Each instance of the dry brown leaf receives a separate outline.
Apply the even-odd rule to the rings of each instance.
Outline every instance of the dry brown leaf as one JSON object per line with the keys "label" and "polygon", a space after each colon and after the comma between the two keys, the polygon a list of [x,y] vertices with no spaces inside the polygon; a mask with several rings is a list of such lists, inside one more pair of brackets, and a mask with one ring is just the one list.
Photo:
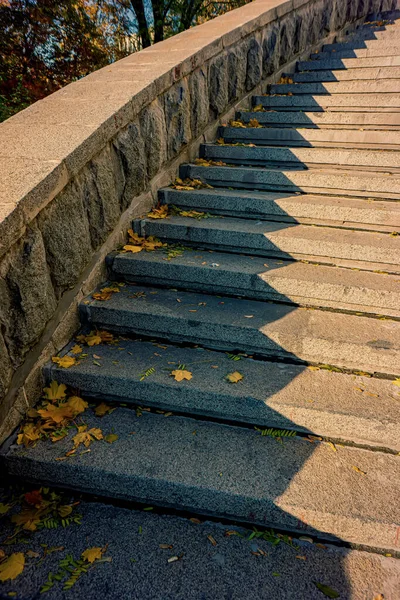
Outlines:
{"label": "dry brown leaf", "polygon": [[230,382],[233,383],[238,383],[239,381],[243,380],[243,376],[240,372],[236,371],[226,375],[226,379]]}
{"label": "dry brown leaf", "polygon": [[171,376],[173,376],[176,381],[180,382],[183,380],[191,380],[192,378],[192,374],[190,371],[178,369],[171,372]]}
{"label": "dry brown leaf", "polygon": [[21,574],[24,569],[25,563],[25,555],[21,552],[11,554],[6,560],[4,560],[0,565],[0,581],[3,582],[7,580],[14,580],[17,576]]}
{"label": "dry brown leaf", "polygon": [[52,357],[52,362],[56,364],[60,367],[62,368],[66,368],[66,369],[71,367],[76,364],[76,359],[67,355],[63,356],[65,357]]}
{"label": "dry brown leaf", "polygon": [[214,537],[211,534],[207,536],[208,539],[214,547],[217,546],[217,543]]}
{"label": "dry brown leaf", "polygon": [[154,219],[163,219],[167,217],[168,217],[169,206],[166,204],[152,209],[152,211],[147,214],[147,217]]}

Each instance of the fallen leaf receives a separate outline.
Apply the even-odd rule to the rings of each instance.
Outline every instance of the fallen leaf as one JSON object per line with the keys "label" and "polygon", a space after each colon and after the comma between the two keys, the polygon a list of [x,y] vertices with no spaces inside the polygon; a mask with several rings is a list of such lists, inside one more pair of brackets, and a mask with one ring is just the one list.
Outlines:
{"label": "fallen leaf", "polygon": [[126,246],[123,246],[123,249],[128,252],[135,253],[141,252],[144,249],[140,246],[128,245],[124,245]]}
{"label": "fallen leaf", "polygon": [[392,383],[397,386],[400,387],[400,378],[396,378],[398,379],[395,379]]}
{"label": "fallen leaf", "polygon": [[58,366],[62,368],[66,368],[66,369],[71,367],[76,363],[76,359],[67,355],[63,357],[52,357],[52,362],[58,365]]}
{"label": "fallen leaf", "polygon": [[25,493],[24,498],[25,502],[31,506],[39,506],[43,503],[43,498],[40,492],[40,490],[33,490],[33,491]]}
{"label": "fallen leaf", "polygon": [[160,544],[159,547],[161,549],[172,549],[173,547],[173,545],[167,544]]}
{"label": "fallen leaf", "polygon": [[296,559],[302,560],[306,560],[306,556],[302,555],[298,555],[297,554]]}
{"label": "fallen leaf", "polygon": [[337,452],[337,449],[334,443],[329,441],[327,443],[333,451]]}
{"label": "fallen leaf", "polygon": [[334,590],[330,587],[317,582],[313,582],[316,587],[327,597],[333,599],[338,598],[340,597],[339,593]]}
{"label": "fallen leaf", "polygon": [[163,219],[167,217],[168,217],[168,212],[169,206],[166,204],[152,209],[152,211],[147,214],[147,217],[154,219]]}
{"label": "fallen leaf", "polygon": [[90,563],[94,563],[96,560],[101,559],[103,553],[103,549],[100,547],[93,547],[84,551],[81,556],[85,560]]}
{"label": "fallen leaf", "polygon": [[56,381],[52,381],[49,387],[44,388],[44,394],[47,399],[52,401],[61,400],[66,397],[66,384],[61,384],[59,385]]}
{"label": "fallen leaf", "polygon": [[37,558],[41,555],[40,554],[31,550],[29,550],[26,552],[26,556],[29,558]]}
{"label": "fallen leaf", "polygon": [[232,373],[226,375],[226,378],[229,382],[233,383],[237,383],[242,380],[243,380],[243,376],[240,372],[236,371]]}
{"label": "fallen leaf", "polygon": [[81,354],[82,350],[82,347],[77,344],[76,344],[71,348],[70,352],[73,354]]}
{"label": "fallen leaf", "polygon": [[67,404],[73,411],[76,415],[82,413],[88,407],[88,403],[81,398],[77,396],[73,396],[68,400]]}
{"label": "fallen leaf", "polygon": [[212,535],[208,535],[207,537],[209,541],[210,541],[213,546],[217,546],[217,543],[215,539]]}
{"label": "fallen leaf", "polygon": [[361,474],[366,475],[367,473],[363,471],[359,468],[356,466],[352,466],[352,467],[356,472]]}
{"label": "fallen leaf", "polygon": [[197,524],[201,524],[201,521],[199,519],[195,518],[191,518],[189,519],[192,523]]}
{"label": "fallen leaf", "polygon": [[96,416],[100,416],[101,417],[115,410],[116,409],[109,406],[105,403],[104,402],[95,407],[95,411],[94,411]]}
{"label": "fallen leaf", "polygon": [[192,374],[190,371],[178,369],[177,370],[173,370],[171,373],[171,377],[172,375],[176,381],[180,382],[183,380],[191,380],[192,378]]}
{"label": "fallen leaf", "polygon": [[0,504],[0,515],[4,515],[5,514],[10,510],[11,506],[12,505],[1,503]]}
{"label": "fallen leaf", "polygon": [[170,563],[174,562],[179,561],[179,557],[178,556],[175,556],[168,558],[167,562]]}
{"label": "fallen leaf", "polygon": [[21,574],[24,569],[25,563],[25,555],[21,552],[11,554],[5,561],[0,564],[0,581],[3,582],[7,580],[14,580],[17,576]]}
{"label": "fallen leaf", "polygon": [[104,438],[107,443],[113,443],[118,440],[118,437],[120,437],[116,434],[109,434]]}

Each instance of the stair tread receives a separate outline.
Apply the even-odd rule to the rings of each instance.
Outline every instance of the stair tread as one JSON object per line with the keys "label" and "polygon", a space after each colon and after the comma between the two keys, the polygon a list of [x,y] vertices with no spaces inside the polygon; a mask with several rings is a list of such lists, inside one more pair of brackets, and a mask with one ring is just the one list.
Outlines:
{"label": "stair tread", "polygon": [[329,307],[342,310],[388,315],[400,317],[400,280],[398,275],[385,275],[372,272],[320,265],[316,256],[313,263],[294,262],[222,252],[197,251],[186,252],[167,261],[163,252],[132,254],[115,254],[109,265],[115,275],[135,282],[202,291],[217,294],[222,293],[254,299],[291,302],[304,306]]}
{"label": "stair tread", "polygon": [[[289,305],[205,294],[138,286],[127,285],[105,302],[88,297],[80,306],[83,318],[92,327],[106,328],[117,333],[132,333],[138,336],[157,337],[175,342],[200,344],[213,349],[228,351],[243,351],[249,353],[312,363],[324,363],[355,370],[396,375],[400,365],[400,323],[392,320],[383,320],[315,309],[297,308]],[[145,297],[138,297],[142,292]]]}
{"label": "stair tread", "polygon": [[[274,362],[265,362],[242,357],[240,361],[232,361],[226,353],[136,340],[121,340],[117,345],[101,344],[92,349],[101,365],[101,369],[88,357],[67,370],[52,364],[46,367],[45,374],[48,381],[55,380],[77,390],[86,397],[132,403],[157,409],[259,426],[293,430],[400,452],[400,408],[396,388],[391,381],[322,370],[311,370],[303,366]],[[194,375],[190,381],[176,382],[167,370],[177,368],[181,363]],[[239,386],[226,381],[225,376],[237,369],[244,377]],[[142,375],[152,366],[156,369],[152,375],[142,379]]]}
{"label": "stair tread", "polygon": [[214,143],[202,144],[201,149],[201,155],[206,159],[226,162],[228,164],[254,164],[268,167],[268,163],[276,163],[281,165],[292,164],[299,166],[306,166],[327,164],[349,167],[366,167],[375,172],[379,169],[388,172],[397,172],[400,168],[400,152],[387,150],[357,149],[343,149],[335,147],[328,148],[298,147],[291,148],[285,147],[268,146],[268,141],[264,144],[250,147],[222,145]]}
{"label": "stair tread", "polygon": [[358,69],[356,68],[374,67],[400,66],[400,58],[399,56],[358,58],[341,58],[330,55],[324,60],[315,60],[299,61],[296,66],[297,72],[315,70]]}
{"label": "stair tread", "polygon": [[254,103],[261,106],[292,110],[319,111],[328,108],[335,111],[335,108],[359,111],[361,109],[379,110],[400,111],[400,95],[397,93],[373,93],[369,94],[357,93],[342,93],[344,94],[322,95],[315,94],[281,95],[273,95],[255,96]]}
{"label": "stair tread", "polygon": [[323,193],[364,197],[372,197],[398,200],[400,192],[400,177],[396,174],[367,171],[356,169],[328,167],[323,168],[303,169],[293,167],[290,169],[253,166],[214,166],[206,167],[193,164],[181,165],[180,172],[182,176],[201,180],[213,186],[229,187],[251,189],[272,189],[276,191],[295,191],[311,193]]}
{"label": "stair tread", "polygon": [[[325,443],[312,443],[300,438],[291,438],[281,444],[252,430],[175,416],[166,419],[163,415],[144,413],[139,419],[134,411],[118,407],[113,413],[100,418],[90,414],[84,415],[88,427],[99,427],[105,434],[114,431],[119,439],[111,445],[103,442],[94,443],[90,453],[83,453],[72,461],[56,461],[71,448],[73,432],[57,443],[43,442],[28,450],[15,446],[9,448],[4,459],[10,474],[32,481],[46,482],[87,492],[159,505],[175,506],[190,511],[224,517],[311,534],[318,531],[319,537],[342,540],[375,548],[395,549],[397,525],[400,516],[398,503],[394,501],[400,494],[400,463],[394,455],[378,452],[369,452],[359,448],[341,447],[336,453]],[[354,466],[367,474],[356,473]]]}
{"label": "stair tread", "polygon": [[361,94],[400,93],[400,78],[396,79],[382,79],[370,81],[350,81],[328,82],[323,83],[317,82],[306,82],[294,83],[272,84],[269,89],[271,94],[286,94],[290,93],[297,94],[327,94],[331,95],[340,94],[348,94],[357,93]]}
{"label": "stair tread", "polygon": [[[393,133],[396,137],[400,123],[400,113],[395,111],[387,112],[379,112],[373,113],[364,110],[358,111],[339,110],[322,112],[309,110],[299,110],[287,111],[276,108],[273,110],[267,110],[256,113],[250,118],[256,118],[262,123],[269,124],[273,124],[275,128],[295,127],[302,128],[307,136],[311,128],[317,131],[322,127],[342,130],[345,128],[352,128],[355,133],[360,127],[379,131],[382,129],[387,132],[390,137]],[[243,111],[240,114],[241,118],[249,118],[250,113]],[[254,130],[255,135],[261,130]],[[247,132],[247,129],[242,129],[241,132]]]}
{"label": "stair tread", "polygon": [[337,82],[360,81],[379,81],[383,79],[387,80],[400,79],[400,67],[392,66],[387,67],[363,67],[356,69],[341,70],[337,69],[322,71],[315,71],[294,73],[287,76],[295,82],[304,82],[327,81]]}

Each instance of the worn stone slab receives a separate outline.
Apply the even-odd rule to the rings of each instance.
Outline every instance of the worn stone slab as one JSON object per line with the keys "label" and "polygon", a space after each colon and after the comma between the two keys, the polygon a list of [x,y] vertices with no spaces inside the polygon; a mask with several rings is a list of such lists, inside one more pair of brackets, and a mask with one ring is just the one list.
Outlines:
{"label": "worn stone slab", "polygon": [[[293,111],[278,110],[274,111],[266,111],[254,113],[245,111],[238,112],[240,116],[245,122],[252,118],[256,118],[261,124],[278,126],[281,128],[292,127],[297,125],[304,129],[313,128],[317,129],[326,127],[340,129],[350,129],[359,130],[360,127],[366,130],[376,130],[381,129],[385,130],[390,139],[391,135],[398,131],[400,126],[400,114],[397,112],[369,112],[349,111],[345,110],[341,111],[328,111],[324,112],[312,111]],[[255,140],[259,130],[253,130]],[[241,134],[248,135],[245,128]],[[304,135],[309,135],[305,130]]]}
{"label": "worn stone slab", "polygon": [[181,165],[180,170],[181,176],[199,179],[213,186],[264,190],[329,194],[335,193],[345,196],[371,197],[397,200],[400,192],[400,179],[397,175],[351,170],[313,168],[312,170],[296,169],[276,170],[257,167],[207,167],[195,165]]}
{"label": "worn stone slab", "polygon": [[275,84],[270,86],[269,91],[272,94],[344,94],[357,93],[368,94],[391,93],[400,93],[400,78],[398,79],[381,79],[377,81],[346,81],[319,83],[309,82],[304,83],[282,84]]}
{"label": "worn stone slab", "polygon": [[346,93],[333,95],[314,95],[302,94],[290,96],[254,96],[254,102],[257,106],[260,104],[267,108],[277,108],[289,110],[320,110],[349,107],[354,109],[367,108],[376,111],[384,108],[399,111],[400,107],[400,94],[394,93],[377,93],[367,94],[353,93],[347,94]]}
{"label": "worn stone slab", "polygon": [[286,148],[262,146],[254,147],[244,147],[226,146],[218,144],[202,144],[200,148],[201,156],[205,158],[230,164],[263,166],[276,165],[280,166],[286,164],[310,168],[316,165],[321,165],[355,167],[369,167],[394,173],[398,172],[400,167],[400,152],[387,151],[383,150],[343,149],[334,147],[328,148]]}
{"label": "worn stone slab", "polygon": [[398,276],[357,271],[318,264],[318,258],[309,264],[271,259],[266,263],[264,258],[217,252],[195,251],[186,253],[167,262],[162,253],[143,253],[139,255],[117,254],[110,258],[110,266],[114,275],[125,280],[153,285],[199,291],[215,294],[223,294],[262,300],[290,302],[303,306],[325,307],[356,312],[375,313],[400,317],[400,289]]}
{"label": "worn stone slab", "polygon": [[396,56],[387,56],[363,58],[341,58],[331,55],[324,60],[317,60],[299,61],[296,66],[297,72],[305,71],[320,70],[353,69],[369,67],[379,67],[400,66],[400,57]]}
{"label": "worn stone slab", "polygon": [[[240,112],[240,118],[244,123],[256,118],[260,124],[271,126],[258,128],[222,127],[220,132],[226,144],[239,142],[270,146],[270,145],[343,148],[353,148],[373,150],[390,149],[400,149],[400,131],[390,131],[386,130],[380,131],[372,131],[366,128],[342,129],[340,123],[337,127],[330,129],[328,124],[325,128],[317,129],[318,119],[314,122],[310,119],[308,126],[295,128],[295,122],[292,127],[274,127],[269,123],[270,117],[268,112]],[[320,122],[324,126],[325,120]],[[321,113],[314,113],[320,116]],[[351,119],[342,119],[348,121]],[[340,115],[343,113],[335,113]],[[328,121],[334,119],[326,119]]]}
{"label": "worn stone slab", "polygon": [[[244,377],[240,385],[231,385],[224,377],[233,370],[232,361],[226,353],[147,342],[123,340],[117,345],[98,345],[95,349],[101,369],[89,359],[83,360],[69,369],[62,369],[53,364],[46,367],[45,374],[48,381],[55,380],[79,391],[81,395],[101,401],[110,400],[164,410],[257,426],[283,428],[378,448],[385,448],[396,452],[400,450],[399,393],[391,381],[320,370],[313,371],[302,366],[268,361],[258,361],[244,357],[234,365]],[[190,381],[177,382],[165,369],[172,369],[183,363],[194,374]],[[152,366],[156,371],[150,376],[143,379],[142,374]]]}
{"label": "worn stone slab", "polygon": [[385,51],[395,51],[400,53],[400,37],[398,31],[396,36],[392,35],[389,39],[387,37],[373,40],[364,38],[354,35],[350,41],[339,42],[328,44],[324,44],[321,51],[322,53],[329,52],[337,52],[367,49]]}
{"label": "worn stone slab", "polygon": [[311,71],[291,74],[287,75],[295,82],[300,83],[325,81],[329,82],[360,81],[395,80],[400,79],[400,67],[397,67],[368,67],[355,69],[341,70]]}
{"label": "worn stone slab", "polygon": [[[118,440],[110,445],[103,441],[92,443],[91,451],[66,461],[55,460],[71,448],[73,432],[56,444],[44,442],[27,451],[22,447],[11,446],[1,461],[11,476],[34,482],[46,483],[103,496],[139,501],[151,506],[169,506],[201,514],[238,519],[259,526],[272,526],[328,540],[341,540],[366,547],[397,551],[399,505],[392,500],[400,494],[400,458],[389,454],[341,446],[335,453],[329,445],[297,438],[285,440],[282,444],[255,431],[175,416],[166,418],[162,415],[144,413],[139,419],[134,411],[121,408],[102,418],[86,414],[85,421],[89,428],[98,427],[106,434],[112,431],[118,435]],[[358,473],[354,467],[363,471],[365,475]]]}
{"label": "worn stone slab", "polygon": [[400,226],[400,207],[398,203],[351,198],[288,194],[275,192],[254,192],[217,189],[210,190],[202,189],[192,191],[176,190],[172,188],[164,188],[159,193],[159,197],[162,202],[184,208],[197,209],[202,211],[233,216],[244,216],[248,218],[256,218],[295,221],[299,219],[306,219],[334,221],[339,225],[347,222],[362,225],[382,225],[395,228]]}
{"label": "worn stone slab", "polygon": [[[214,349],[228,351],[235,350],[297,361],[330,364],[350,369],[384,373],[392,375],[399,373],[400,343],[400,326],[399,322],[331,312],[249,300],[212,296],[204,294],[126,285],[106,303],[89,298],[80,306],[83,322],[93,327],[104,328],[120,333],[133,333],[137,335],[169,340],[173,342],[199,344]],[[135,295],[139,292],[145,292],[145,297],[140,300]]]}
{"label": "worn stone slab", "polygon": [[320,226],[314,226],[281,222],[264,222],[241,218],[217,217],[210,219],[197,220],[192,218],[176,216],[161,220],[144,219],[140,222],[142,234],[153,235],[169,242],[178,241],[232,250],[254,253],[264,256],[277,256],[289,258],[292,253],[301,254],[311,254],[317,257],[329,256],[336,258],[380,262],[396,265],[400,262],[400,242],[398,237],[380,233]]}
{"label": "worn stone slab", "polygon": [[[399,564],[396,559],[328,544],[320,547],[315,543],[295,539],[293,548],[281,542],[275,546],[262,539],[248,540],[251,530],[205,521],[198,525],[182,517],[135,510],[98,502],[80,501],[79,511],[83,516],[81,525],[36,531],[28,547],[42,558],[28,561],[28,566],[16,580],[2,583],[3,594],[17,593],[18,597],[29,599],[36,597],[49,572],[57,573],[60,561],[69,553],[77,559],[89,547],[107,545],[106,558],[113,561],[96,565],[87,576],[81,577],[69,591],[62,591],[63,582],[57,582],[46,594],[47,600],[94,600],[107,592],[107,599],[155,600],[199,598],[213,600],[218,597],[240,600],[247,596],[271,595],[282,600],[299,595],[310,600],[321,600],[321,594],[314,582],[328,585],[347,600],[364,600],[381,592],[388,598],[395,596],[399,583]],[[21,543],[12,545],[13,552],[26,552],[26,545]],[[56,552],[48,553],[43,561],[44,545],[50,548],[64,548]],[[183,554],[181,560],[171,564],[167,560],[177,554]],[[228,530],[235,530],[239,535],[226,536]],[[160,548],[167,543],[172,546],[169,550]],[[215,540],[217,547],[212,546],[209,535]],[[12,534],[12,529],[7,527],[4,534]],[[4,545],[4,550],[8,555],[10,548]]]}

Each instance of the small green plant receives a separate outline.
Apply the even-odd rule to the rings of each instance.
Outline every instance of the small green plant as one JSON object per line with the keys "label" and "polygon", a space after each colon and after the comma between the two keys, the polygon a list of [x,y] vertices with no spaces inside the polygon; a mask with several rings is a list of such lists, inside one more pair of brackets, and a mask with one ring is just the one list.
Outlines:
{"label": "small green plant", "polygon": [[156,369],[154,367],[150,367],[150,368],[140,374],[140,381],[142,381],[146,378],[154,374]]}
{"label": "small green plant", "polygon": [[296,432],[289,430],[281,430],[273,428],[269,428],[263,429],[256,427],[255,426],[255,430],[260,432],[262,436],[266,436],[271,437],[277,440],[278,442],[283,443],[282,438],[291,438],[296,437]]}

